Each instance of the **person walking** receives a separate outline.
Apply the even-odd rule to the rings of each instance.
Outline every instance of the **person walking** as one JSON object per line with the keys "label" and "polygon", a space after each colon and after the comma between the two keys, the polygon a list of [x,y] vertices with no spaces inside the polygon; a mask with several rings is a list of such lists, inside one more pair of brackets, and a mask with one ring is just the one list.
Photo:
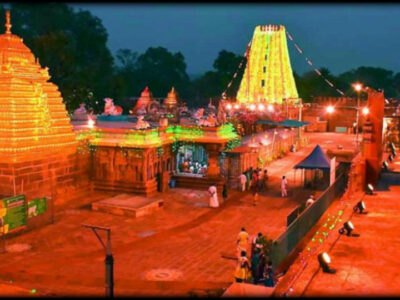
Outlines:
{"label": "person walking", "polygon": [[283,176],[281,182],[281,191],[282,197],[287,197],[287,181],[286,176]]}
{"label": "person walking", "polygon": [[217,191],[215,184],[213,184],[213,185],[209,187],[208,191],[210,195],[209,203],[209,207],[214,208],[218,208],[219,206]]}
{"label": "person walking", "polygon": [[268,177],[268,170],[266,169],[264,170],[263,179],[263,189],[267,189]]}
{"label": "person walking", "polygon": [[242,193],[243,192],[246,190],[246,185],[247,179],[244,171],[239,177],[241,189]]}
{"label": "person walking", "polygon": [[245,172],[246,180],[246,190],[249,190],[250,186],[251,179],[250,172],[251,174],[250,170],[248,170]]}
{"label": "person walking", "polygon": [[239,255],[242,251],[246,251],[247,253],[248,247],[248,240],[249,236],[244,227],[242,227],[240,233],[239,231],[237,242],[238,253]]}
{"label": "person walking", "polygon": [[222,197],[223,197],[223,201],[224,203],[227,199],[228,195],[227,187],[225,183],[223,186]]}
{"label": "person walking", "polygon": [[251,183],[252,192],[253,196],[253,205],[256,206],[258,198],[258,179],[257,172],[253,172],[253,177]]}
{"label": "person walking", "polygon": [[250,272],[249,274],[250,268],[250,264],[246,256],[246,251],[241,251],[241,254],[238,260],[238,263],[234,274],[235,280],[235,281],[239,283],[243,283],[248,279]]}

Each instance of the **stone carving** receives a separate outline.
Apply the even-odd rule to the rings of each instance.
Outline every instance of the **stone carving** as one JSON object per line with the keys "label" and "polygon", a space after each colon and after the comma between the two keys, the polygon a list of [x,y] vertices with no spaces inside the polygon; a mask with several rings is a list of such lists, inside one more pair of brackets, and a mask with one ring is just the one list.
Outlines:
{"label": "stone carving", "polygon": [[113,99],[109,98],[105,98],[104,100],[105,102],[104,113],[103,111],[102,115],[121,115],[122,113],[122,108],[119,106],[115,106],[113,102]]}
{"label": "stone carving", "polygon": [[137,123],[136,123],[134,128],[137,129],[146,129],[150,127],[150,126],[149,122],[145,121],[144,119],[144,115],[140,115],[139,114],[138,119]]}

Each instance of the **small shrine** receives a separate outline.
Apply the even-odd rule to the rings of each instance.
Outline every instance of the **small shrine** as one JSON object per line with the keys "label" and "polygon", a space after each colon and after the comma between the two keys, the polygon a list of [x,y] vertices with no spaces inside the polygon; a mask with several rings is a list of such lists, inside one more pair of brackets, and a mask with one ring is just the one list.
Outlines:
{"label": "small shrine", "polygon": [[138,112],[142,113],[146,113],[146,110],[149,105],[153,100],[153,97],[151,92],[148,87],[147,85],[144,90],[143,90],[139,99],[138,99],[133,111],[134,113],[138,113]]}
{"label": "small shrine", "polygon": [[173,86],[171,90],[168,94],[166,98],[165,98],[163,103],[166,108],[170,110],[177,107],[178,103],[177,96],[177,94]]}

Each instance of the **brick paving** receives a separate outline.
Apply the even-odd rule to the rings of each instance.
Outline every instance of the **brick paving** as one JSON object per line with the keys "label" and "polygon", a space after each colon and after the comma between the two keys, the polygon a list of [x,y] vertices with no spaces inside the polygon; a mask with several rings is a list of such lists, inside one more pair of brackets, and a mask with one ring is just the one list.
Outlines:
{"label": "brick paving", "polygon": [[[100,296],[104,294],[104,251],[91,231],[81,228],[80,224],[84,223],[112,227],[112,245],[115,262],[115,295],[174,295],[187,296],[192,291],[213,291],[227,287],[233,280],[235,261],[222,258],[221,253],[235,253],[235,242],[237,234],[243,225],[251,235],[260,231],[274,239],[285,230],[287,214],[304,199],[300,197],[302,191],[296,190],[291,198],[280,198],[279,185],[281,176],[286,173],[290,186],[295,186],[290,170],[313,149],[315,143],[312,138],[310,145],[300,150],[272,163],[269,167],[270,182],[268,191],[261,194],[257,206],[252,206],[252,197],[249,192],[229,191],[229,200],[218,209],[204,207],[208,202],[207,192],[183,189],[174,189],[164,195],[164,209],[154,214],[135,219],[91,211],[88,207],[57,212],[55,224],[44,227],[7,241],[8,244],[19,243],[27,243],[33,246],[31,250],[20,253],[6,253],[1,255],[0,268],[0,281],[7,282],[12,279],[16,285],[29,289],[34,288],[46,295],[96,295]],[[169,271],[173,278],[169,280],[149,280],[149,274],[153,274],[157,269]],[[322,141],[320,136],[313,135],[318,142]]]}

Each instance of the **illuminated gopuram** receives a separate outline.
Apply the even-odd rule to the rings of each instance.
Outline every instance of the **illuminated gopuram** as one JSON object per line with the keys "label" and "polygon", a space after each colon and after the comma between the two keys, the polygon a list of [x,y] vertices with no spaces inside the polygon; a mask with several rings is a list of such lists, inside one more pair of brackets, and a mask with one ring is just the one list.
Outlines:
{"label": "illuminated gopuram", "polygon": [[58,87],[49,81],[50,77],[47,68],[42,68],[28,47],[24,45],[23,40],[11,32],[10,14],[6,11],[6,32],[0,36],[0,194],[5,196],[17,194],[25,194],[27,198],[56,196],[58,194],[70,194],[71,189],[78,181],[87,182],[84,171],[79,176],[77,150],[77,141]]}
{"label": "illuminated gopuram", "polygon": [[237,102],[245,104],[252,103],[282,104],[286,98],[296,102],[298,98],[298,95],[290,62],[285,31],[285,27],[281,25],[277,26],[273,25],[262,25],[256,27],[253,36],[250,48],[247,53],[247,63],[237,96]]}

